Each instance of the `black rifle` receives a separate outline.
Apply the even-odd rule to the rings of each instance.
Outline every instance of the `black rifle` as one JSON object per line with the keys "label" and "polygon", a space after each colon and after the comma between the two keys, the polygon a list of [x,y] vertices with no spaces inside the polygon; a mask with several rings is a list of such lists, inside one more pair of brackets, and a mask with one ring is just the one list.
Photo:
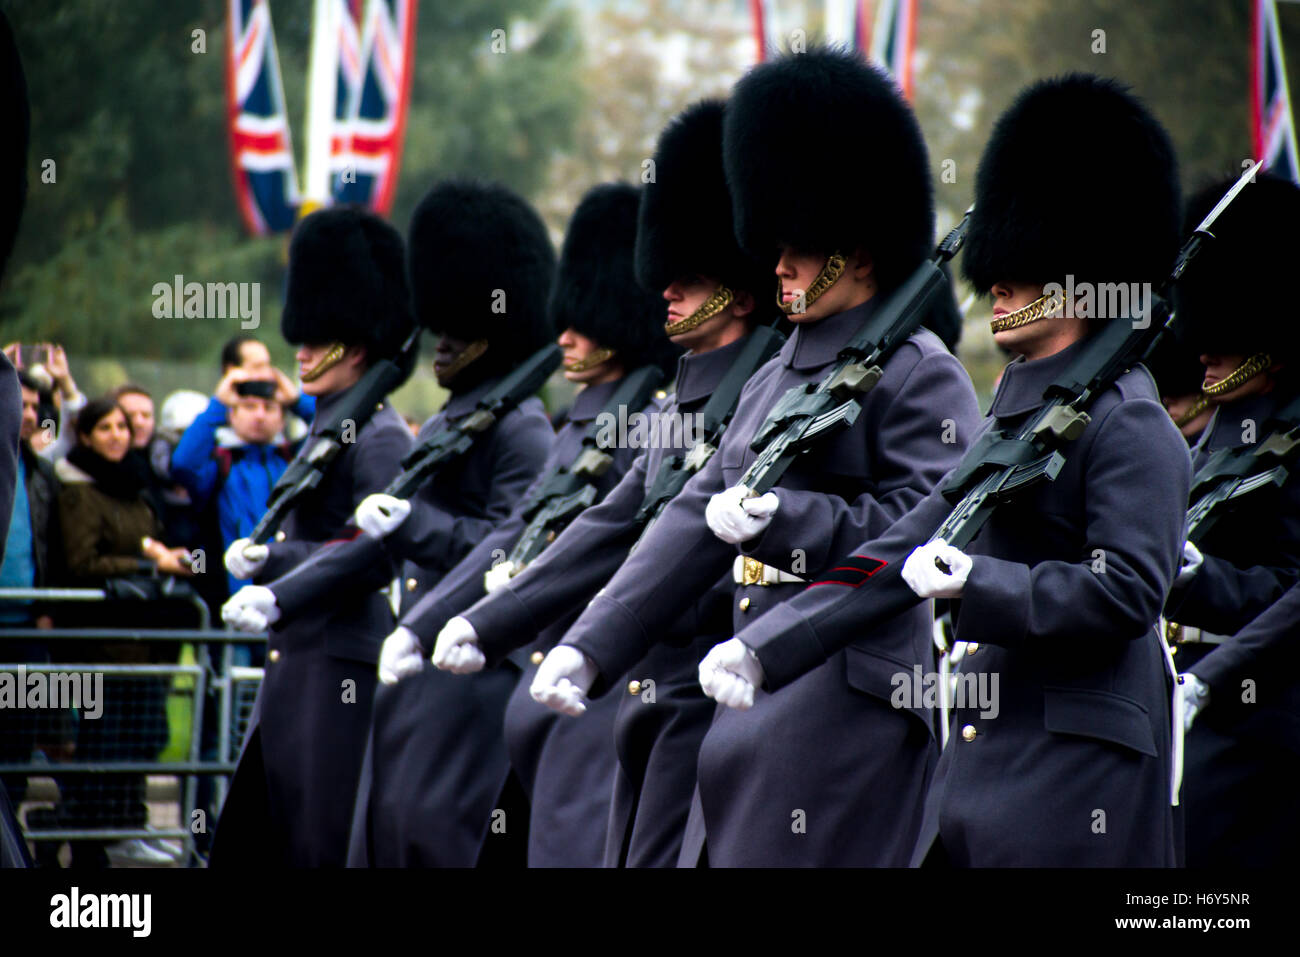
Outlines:
{"label": "black rifle", "polygon": [[249,537],[250,544],[264,544],[273,537],[288,514],[300,499],[318,486],[330,464],[361,430],[390,391],[402,381],[404,360],[416,351],[421,330],[418,326],[407,339],[396,357],[379,361],[372,365],[348,392],[345,401],[340,402],[329,420],[307,438],[305,446],[289,465],[268,496],[267,509]]}
{"label": "black rifle", "polygon": [[558,345],[552,344],[541,348],[479,399],[473,411],[455,424],[430,435],[409,452],[401,462],[402,472],[384,489],[383,494],[407,499],[444,465],[468,451],[476,439],[507,413],[541,388],[562,361],[562,350]]}
{"label": "black rifle", "polygon": [[939,245],[932,259],[924,261],[909,278],[878,306],[873,316],[839,352],[836,366],[819,382],[793,387],[774,405],[749,446],[760,454],[743,475],[739,484],[757,496],[774,487],[795,459],[841,429],[852,426],[861,410],[861,396],[874,387],[882,376],[884,362],[921,326],[936,296],[950,284],[940,267],[957,253],[963,244],[971,213],[970,209]]}
{"label": "black rifle", "polygon": [[1238,498],[1258,489],[1271,486],[1280,487],[1285,483],[1291,467],[1300,453],[1300,394],[1272,417],[1277,426],[1263,442],[1249,447],[1232,449],[1226,448],[1213,453],[1193,478],[1191,498],[1192,504],[1187,513],[1187,538],[1194,544],[1199,544],[1219,518],[1229,510]]}
{"label": "black rifle", "polygon": [[[945,483],[941,493],[955,507],[927,541],[941,540],[962,550],[978,533],[998,506],[1039,481],[1055,479],[1066,460],[1062,449],[1082,434],[1090,419],[1086,409],[1126,371],[1144,358],[1175,319],[1168,303],[1170,290],[1207,239],[1215,238],[1209,228],[1258,170],[1258,163],[1239,179],[1182,246],[1171,273],[1150,303],[1150,321],[1136,323],[1113,319],[1090,341],[1073,363],[1044,390],[1045,403],[1016,434],[997,431],[986,432],[966,453]],[[842,599],[808,619],[827,653],[838,650],[860,635],[922,602],[901,577],[902,561],[877,568],[859,587],[847,591]],[[949,571],[941,561],[935,560],[941,570]]]}
{"label": "black rifle", "polygon": [[530,494],[521,516],[529,522],[507,558],[511,576],[518,574],[545,549],[574,518],[595,501],[597,492],[595,483],[614,462],[612,451],[617,442],[616,434],[606,443],[601,435],[610,428],[605,416],[610,413],[617,418],[620,408],[638,412],[644,408],[653,392],[663,381],[663,372],[654,366],[643,366],[624,377],[619,386],[583,437],[581,451],[568,466],[551,466]]}
{"label": "black rifle", "polygon": [[692,476],[702,469],[716,451],[734,413],[741,390],[750,377],[780,349],[785,337],[770,325],[755,329],[700,413],[701,433],[690,449],[684,454],[675,455],[662,462],[635,518],[635,524],[645,526],[633,549],[640,545],[672,499],[681,491]]}

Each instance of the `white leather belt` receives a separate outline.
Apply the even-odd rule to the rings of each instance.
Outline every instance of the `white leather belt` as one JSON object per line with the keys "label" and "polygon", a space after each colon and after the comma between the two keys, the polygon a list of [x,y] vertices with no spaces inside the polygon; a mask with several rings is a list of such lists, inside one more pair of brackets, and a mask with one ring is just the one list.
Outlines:
{"label": "white leather belt", "polygon": [[1219,645],[1229,641],[1231,637],[1208,632],[1194,626],[1187,626],[1172,622],[1168,622],[1166,630],[1166,637],[1172,644],[1202,644]]}
{"label": "white leather belt", "polygon": [[772,566],[768,566],[752,558],[745,556],[737,556],[733,564],[733,580],[736,584],[768,586],[774,584],[806,582],[804,578]]}

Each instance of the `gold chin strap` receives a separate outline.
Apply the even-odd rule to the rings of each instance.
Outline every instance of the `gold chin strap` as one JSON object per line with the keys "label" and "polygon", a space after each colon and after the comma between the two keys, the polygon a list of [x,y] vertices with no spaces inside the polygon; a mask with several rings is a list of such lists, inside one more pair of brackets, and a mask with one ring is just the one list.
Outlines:
{"label": "gold chin strap", "polygon": [[1175,426],[1181,429],[1205,411],[1209,407],[1211,397],[1203,391],[1188,409],[1181,415],[1174,419]]}
{"label": "gold chin strap", "polygon": [[[804,293],[803,300],[804,308],[812,304],[840,278],[846,268],[847,260],[842,254],[837,252],[830,255],[819,273]],[[776,299],[777,304],[784,314],[789,315],[796,314],[794,310],[799,303],[798,297],[789,303],[783,302],[784,291],[782,282],[778,280]]]}
{"label": "gold chin strap", "polygon": [[1053,294],[1046,294],[1023,307],[1005,315],[993,318],[990,323],[991,331],[996,333],[1020,327],[1045,318],[1058,318],[1065,303],[1064,292]]}
{"label": "gold chin strap", "polygon": [[606,348],[598,348],[586,357],[564,366],[564,371],[571,372],[584,372],[596,367],[607,361],[615,355],[615,350]]}
{"label": "gold chin strap", "polygon": [[468,344],[449,364],[437,377],[444,381],[450,381],[467,366],[480,357],[487,351],[489,344],[487,339],[479,339]]}
{"label": "gold chin strap", "polygon": [[1203,395],[1209,397],[1218,397],[1236,389],[1271,366],[1271,357],[1265,353],[1258,353],[1245,360],[1243,364],[1223,379],[1209,386],[1203,386],[1202,391]]}
{"label": "gold chin strap", "polygon": [[690,315],[676,322],[665,323],[665,331],[670,337],[694,330],[702,324],[720,313],[734,301],[734,292],[722,284],[717,289]]}
{"label": "gold chin strap", "polygon": [[347,347],[342,342],[335,342],[317,364],[308,372],[302,374],[300,379],[304,382],[312,382],[318,379],[331,368],[339,363],[343,358]]}

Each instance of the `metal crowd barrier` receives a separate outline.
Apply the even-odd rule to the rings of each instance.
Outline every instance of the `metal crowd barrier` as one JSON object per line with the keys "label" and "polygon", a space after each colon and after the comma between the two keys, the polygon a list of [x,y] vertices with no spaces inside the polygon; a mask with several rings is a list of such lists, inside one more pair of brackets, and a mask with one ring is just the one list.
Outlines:
{"label": "metal crowd barrier", "polygon": [[[210,833],[219,814],[262,676],[262,669],[233,665],[234,644],[265,644],[266,633],[252,634],[212,628],[208,609],[198,595],[189,590],[167,600],[188,602],[196,611],[197,628],[0,628],[0,640],[51,643],[62,641],[166,642],[193,646],[195,664],[116,664],[89,662],[0,662],[0,673],[99,676],[117,681],[115,692],[121,691],[124,681],[167,682],[163,698],[164,724],[171,735],[165,705],[188,683],[192,724],[184,760],[55,760],[0,763],[0,776],[13,777],[56,779],[60,803],[55,805],[56,816],[67,791],[88,786],[70,785],[68,779],[96,775],[136,775],[173,776],[185,783],[179,798],[179,826],[174,828],[106,827],[28,827],[27,814],[20,814],[25,837],[32,842],[115,841],[139,838],[180,841],[184,863],[195,863],[194,810],[204,811],[204,830]],[[0,588],[0,601],[103,602],[111,597],[102,589]],[[209,690],[217,696],[216,760],[202,759],[205,706]],[[198,808],[198,782],[201,777],[212,777],[213,788],[211,808]],[[57,713],[52,709],[41,709],[42,716]],[[129,718],[116,715],[119,725]],[[213,662],[215,648],[219,664]]]}

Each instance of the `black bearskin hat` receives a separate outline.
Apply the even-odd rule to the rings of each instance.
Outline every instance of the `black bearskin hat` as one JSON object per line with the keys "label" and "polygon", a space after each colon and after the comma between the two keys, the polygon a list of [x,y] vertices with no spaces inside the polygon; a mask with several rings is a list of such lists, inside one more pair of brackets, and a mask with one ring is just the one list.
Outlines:
{"label": "black bearskin hat", "polygon": [[1145,107],[1118,82],[1084,73],[1039,81],[1024,90],[996,122],[977,169],[974,210],[963,255],[963,272],[981,295],[998,282],[1065,282],[1068,274],[1077,283],[1159,283],[1167,276],[1179,247],[1180,197],[1176,157],[1166,131]]}
{"label": "black bearskin hat", "polygon": [[774,272],[759,265],[739,248],[735,238],[731,203],[722,162],[722,139],[725,103],[719,99],[706,99],[693,104],[672,120],[660,134],[654,156],[654,180],[642,188],[636,242],[636,277],[643,287],[658,294],[674,281],[699,276],[714,278],[734,291],[749,291],[763,307],[773,303],[776,286]]}
{"label": "black bearskin hat", "polygon": [[448,179],[433,186],[413,212],[408,237],[408,269],[416,321],[432,331],[465,341],[488,340],[488,350],[470,368],[505,372],[556,337],[546,307],[555,277],[555,254],[545,226],[535,209],[516,193],[500,184]]}
{"label": "black bearskin hat", "polygon": [[[1215,238],[1202,246],[1175,288],[1175,309],[1191,346],[1200,353],[1230,355],[1269,352],[1275,360],[1285,356],[1297,358],[1298,338],[1287,305],[1286,277],[1295,269],[1300,242],[1294,227],[1300,220],[1300,186],[1270,174],[1256,173],[1255,182],[1246,186],[1210,228]],[[1185,226],[1189,232],[1201,222],[1236,180],[1235,176],[1214,183],[1189,200]]]}
{"label": "black bearskin hat", "polygon": [[800,54],[787,54],[751,69],[736,85],[727,106],[724,127],[724,160],[740,244],[767,269],[775,265],[780,244],[808,253],[851,255],[855,247],[864,247],[874,260],[876,281],[886,293],[901,283],[932,252],[934,227],[933,198],[927,150],[916,117],[888,75],[863,61],[858,54],[836,48],[816,47]]}
{"label": "black bearskin hat", "polygon": [[6,135],[9,145],[0,148],[0,230],[0,276],[2,276],[17,233],[27,192],[26,168],[30,120],[24,73],[9,23],[0,11],[0,128],[10,131]]}
{"label": "black bearskin hat", "polygon": [[285,303],[281,320],[281,332],[289,343],[340,343],[366,346],[368,362],[395,356],[414,328],[400,234],[384,220],[359,206],[345,205],[318,210],[299,221],[290,243]]}
{"label": "black bearskin hat", "polygon": [[627,183],[610,183],[594,186],[583,197],[570,220],[561,252],[557,278],[550,300],[550,312],[555,330],[570,328],[619,354],[628,369],[645,364],[655,364],[670,377],[682,350],[671,343],[664,331],[666,307],[659,293],[642,288],[634,277],[634,254],[640,191]]}

